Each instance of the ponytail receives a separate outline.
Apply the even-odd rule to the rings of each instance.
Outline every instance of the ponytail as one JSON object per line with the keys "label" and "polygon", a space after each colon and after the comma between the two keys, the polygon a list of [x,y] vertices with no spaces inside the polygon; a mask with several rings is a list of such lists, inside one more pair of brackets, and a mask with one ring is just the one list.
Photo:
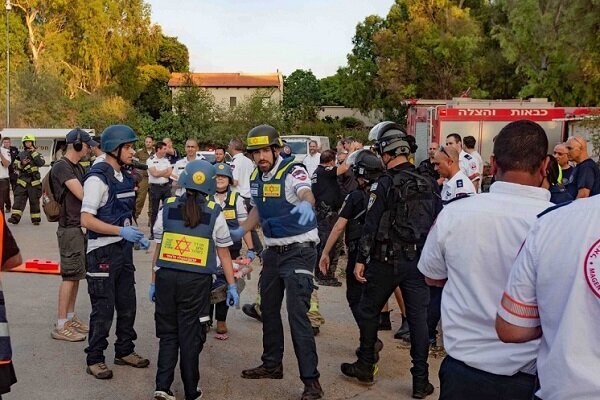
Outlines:
{"label": "ponytail", "polygon": [[201,223],[202,210],[200,206],[205,202],[204,194],[203,196],[199,191],[188,189],[186,191],[186,199],[183,205],[182,210],[182,214],[185,226],[190,228],[194,228]]}

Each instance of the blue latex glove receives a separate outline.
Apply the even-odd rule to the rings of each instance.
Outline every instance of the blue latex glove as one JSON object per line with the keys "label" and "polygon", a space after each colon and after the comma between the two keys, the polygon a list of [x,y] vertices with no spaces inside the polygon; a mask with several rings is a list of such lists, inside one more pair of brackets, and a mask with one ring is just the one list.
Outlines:
{"label": "blue latex glove", "polygon": [[306,226],[310,222],[314,221],[315,217],[316,217],[312,206],[308,201],[303,201],[291,210],[291,214],[300,213],[299,221],[300,225]]}
{"label": "blue latex glove", "polygon": [[228,284],[227,289],[227,303],[230,307],[239,305],[239,295],[237,289],[237,285],[235,284]]}
{"label": "blue latex glove", "polygon": [[130,226],[120,227],[119,235],[128,241],[134,243],[139,242],[144,236],[143,232],[139,231],[140,230],[136,227]]}
{"label": "blue latex glove", "polygon": [[140,248],[144,250],[148,250],[150,246],[150,241],[144,237],[142,237],[138,243],[140,246]]}
{"label": "blue latex glove", "polygon": [[152,283],[149,285],[148,296],[151,302],[155,302],[156,298],[155,297],[155,283]]}
{"label": "blue latex glove", "polygon": [[256,253],[252,250],[248,250],[246,254],[246,258],[247,256],[252,262],[256,257]]}
{"label": "blue latex glove", "polygon": [[243,227],[241,226],[237,227],[237,228],[230,230],[230,235],[233,242],[237,242],[241,241],[245,233],[246,233]]}

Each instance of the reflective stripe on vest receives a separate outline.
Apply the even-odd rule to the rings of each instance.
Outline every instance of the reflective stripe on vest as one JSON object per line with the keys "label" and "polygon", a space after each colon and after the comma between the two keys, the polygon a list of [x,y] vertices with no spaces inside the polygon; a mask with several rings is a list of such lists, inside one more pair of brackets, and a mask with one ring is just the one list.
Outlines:
{"label": "reflective stripe on vest", "polygon": [[[12,355],[12,350],[10,340],[9,329],[6,314],[6,309],[4,296],[1,283],[0,284],[0,364],[6,364],[11,363]],[[0,243],[3,243],[4,233],[4,224],[0,224]],[[0,260],[2,260],[2,246],[0,246]],[[4,219],[4,215],[0,209],[0,218]]]}

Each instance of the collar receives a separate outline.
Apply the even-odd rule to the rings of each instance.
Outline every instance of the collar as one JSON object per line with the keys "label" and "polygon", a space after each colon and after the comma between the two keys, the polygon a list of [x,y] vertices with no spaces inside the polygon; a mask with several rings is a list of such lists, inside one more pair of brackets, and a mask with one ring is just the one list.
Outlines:
{"label": "collar", "polygon": [[496,181],[491,185],[490,189],[490,193],[513,195],[524,197],[534,198],[535,199],[549,201],[550,199],[550,192],[544,188],[518,184],[507,182],[500,181]]}
{"label": "collar", "polygon": [[262,179],[265,181],[271,180],[272,178],[276,173],[279,169],[279,167],[283,161],[283,158],[279,155],[275,164],[271,170],[265,173],[262,173]]}
{"label": "collar", "polygon": [[393,167],[387,170],[391,172],[394,171],[400,171],[410,169],[415,169],[414,165],[408,161],[407,161]]}
{"label": "collar", "polygon": [[468,180],[468,178],[460,169],[458,172],[453,175],[450,179],[446,179],[444,183],[444,185],[449,185],[454,182],[460,179],[464,180],[462,181]]}

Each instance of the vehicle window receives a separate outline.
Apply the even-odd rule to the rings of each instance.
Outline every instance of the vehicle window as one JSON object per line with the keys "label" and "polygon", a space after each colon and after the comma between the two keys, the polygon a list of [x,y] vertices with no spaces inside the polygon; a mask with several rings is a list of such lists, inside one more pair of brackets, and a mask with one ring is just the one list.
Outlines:
{"label": "vehicle window", "polygon": [[293,155],[294,154],[307,154],[307,146],[305,141],[287,141],[287,144],[291,147]]}

